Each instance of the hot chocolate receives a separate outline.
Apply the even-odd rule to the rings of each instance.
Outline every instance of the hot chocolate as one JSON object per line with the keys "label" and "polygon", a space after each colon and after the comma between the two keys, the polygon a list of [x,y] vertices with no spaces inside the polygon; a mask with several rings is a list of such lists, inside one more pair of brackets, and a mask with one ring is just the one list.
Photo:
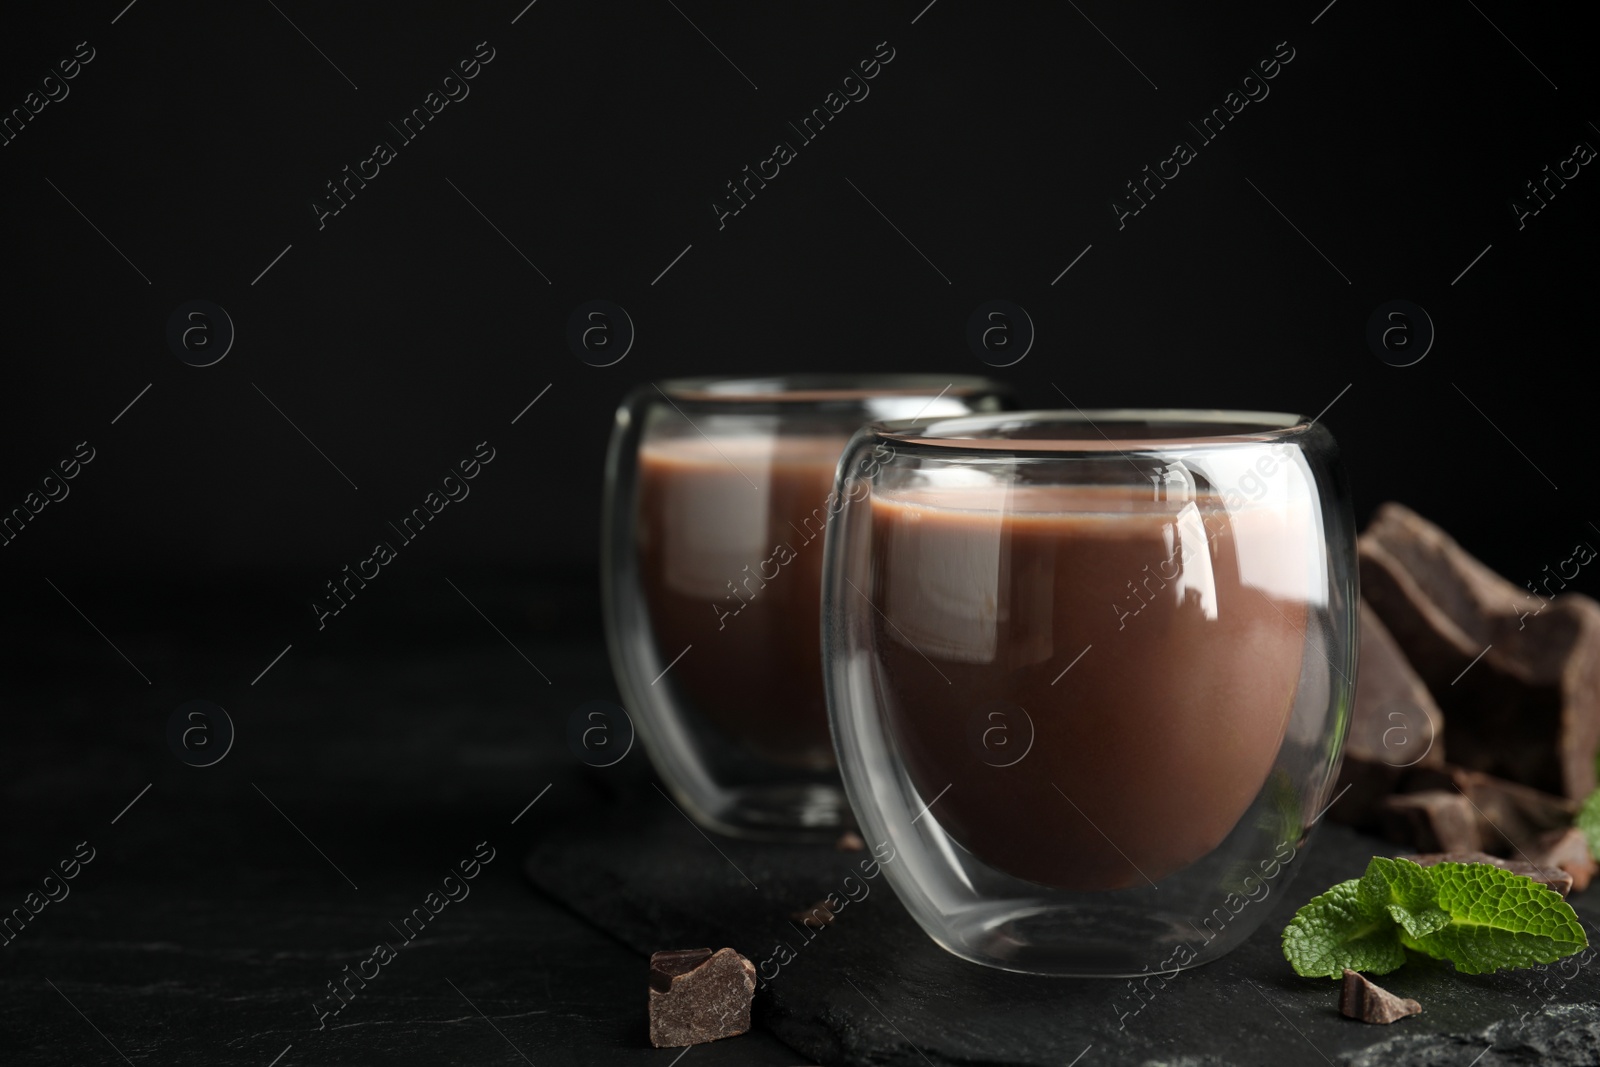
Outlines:
{"label": "hot chocolate", "polygon": [[[1317,519],[1309,505],[1225,507],[1216,496],[1152,500],[1152,488],[1040,486],[899,489],[871,500],[871,582],[880,697],[910,781],[954,842],[997,869],[1052,888],[1104,890],[1151,885],[1213,851],[1262,789],[1281,747],[1300,677],[1308,610],[1322,584]],[[1030,748],[1013,762],[989,760],[973,745],[972,721],[997,706],[1023,709],[1011,727],[1031,722]]]}
{"label": "hot chocolate", "polygon": [[835,467],[848,439],[843,436],[805,436],[700,437],[677,437],[648,442],[640,448],[637,541],[642,587],[662,664],[692,646],[669,674],[685,700],[725,734],[768,760],[792,766],[825,768],[834,764],[820,666],[820,585],[824,531],[837,506],[830,499]]}

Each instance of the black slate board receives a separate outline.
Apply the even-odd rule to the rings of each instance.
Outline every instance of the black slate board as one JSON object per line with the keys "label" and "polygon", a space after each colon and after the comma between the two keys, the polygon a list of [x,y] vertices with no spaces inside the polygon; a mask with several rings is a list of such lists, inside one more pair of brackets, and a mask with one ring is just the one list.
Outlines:
{"label": "black slate board", "polygon": [[[1384,1028],[1341,1017],[1336,981],[1299,979],[1281,956],[1277,935],[1297,907],[1335,882],[1359,875],[1372,854],[1395,854],[1393,847],[1335,825],[1317,828],[1296,881],[1259,903],[1269,914],[1258,932],[1224,959],[1157,985],[1137,1013],[1128,981],[1036,978],[980,967],[947,954],[923,934],[881,877],[869,883],[871,893],[809,939],[788,916],[836,890],[864,855],[821,846],[761,844],[702,835],[651,786],[543,838],[525,862],[533,883],[642,954],[664,948],[733,946],[759,964],[783,941],[795,955],[757,995],[755,1016],[788,1044],[824,1064],[1186,1065],[1228,1067],[1324,1062],[1357,1065],[1600,1064],[1600,961],[1484,976],[1459,975],[1449,965],[1418,959],[1383,980],[1389,990],[1422,1001],[1424,1014]],[[1599,890],[1572,900],[1600,943]]]}

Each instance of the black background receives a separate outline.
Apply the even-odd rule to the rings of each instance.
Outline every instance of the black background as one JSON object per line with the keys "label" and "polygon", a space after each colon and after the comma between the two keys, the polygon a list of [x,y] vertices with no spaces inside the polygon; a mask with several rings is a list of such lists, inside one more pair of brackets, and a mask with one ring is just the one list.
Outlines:
{"label": "black background", "polygon": [[[150,4],[81,6],[11,23],[0,52],[7,109],[83,39],[97,56],[0,156],[6,199],[7,334],[0,503],[18,506],[41,473],[86,438],[100,458],[4,552],[7,582],[36,566],[89,579],[152,572],[175,581],[292,566],[336,573],[485,438],[505,456],[405,562],[405,569],[593,567],[609,417],[628,386],[670,375],[826,369],[984,372],[963,338],[967,315],[985,299],[1011,299],[1030,311],[1039,337],[1025,361],[999,372],[1026,407],[1081,406],[1227,406],[1316,413],[1351,385],[1325,417],[1345,448],[1360,513],[1389,498],[1410,502],[1521,584],[1564,557],[1594,517],[1580,501],[1589,458],[1575,443],[1585,401],[1575,372],[1589,345],[1593,200],[1587,167],[1519,232],[1510,204],[1520,185],[1600,136],[1588,123],[1591,68],[1579,34],[1533,9],[1339,2],[1323,14],[1276,5],[1093,7],[937,3],[912,24],[920,4],[698,7],[540,1],[524,13],[475,3],[447,12],[384,4],[276,11],[271,5]],[[1281,40],[1296,56],[1215,142],[1120,230],[1109,201],[1172,146]],[[481,40],[496,58],[343,212],[319,226],[310,205],[345,165],[353,166]],[[883,40],[895,60],[723,230],[711,205],[746,164],[752,166]],[[212,368],[186,367],[164,343],[167,315],[190,298],[222,304],[238,329],[232,352]],[[639,336],[626,360],[604,369],[584,365],[565,345],[567,315],[593,297],[625,306]],[[1398,297],[1426,307],[1439,337],[1421,364],[1389,367],[1364,342],[1371,310]],[[280,590],[297,625],[322,579]],[[149,382],[153,388],[113,427],[109,421]]]}
{"label": "black background", "polygon": [[[454,753],[449,790],[514,810],[543,783],[496,757],[539,722],[556,738],[569,707],[606,696],[595,583],[604,450],[616,404],[631,386],[675,375],[830,370],[994,373],[1029,407],[1221,407],[1322,413],[1344,450],[1360,523],[1385,499],[1411,504],[1520,586],[1600,537],[1587,496],[1596,177],[1588,166],[1520,229],[1510,201],[1581,141],[1600,145],[1590,49],[1569,8],[1504,3],[1139,5],[937,3],[762,5],[675,3],[229,4],[113,1],[7,11],[0,41],[0,110],[15,108],[83,40],[96,56],[0,155],[5,356],[0,387],[0,513],[9,513],[83,440],[96,458],[0,552],[5,674],[6,885],[28,883],[82,834],[92,793],[96,827],[154,776],[147,820],[207,797],[249,824],[151,823],[124,852],[197,880],[253,857],[257,830],[274,842],[259,864],[320,864],[247,789],[251,774],[304,820],[316,779],[337,783],[341,814],[307,828],[335,856],[376,848],[400,817],[373,782],[398,795],[441,777],[436,753]],[[319,632],[310,602],[486,439],[497,459],[342,615]],[[883,41],[895,51],[869,88],[723,229],[711,205]],[[321,230],[311,204],[482,42],[495,52],[469,87]],[[170,709],[198,695],[222,703],[263,740],[205,778],[173,761],[163,738]],[[968,314],[991,298],[1020,303],[1038,328],[1031,353],[993,372],[965,345]],[[627,308],[638,338],[620,364],[589,367],[566,344],[568,315],[597,297]],[[165,341],[172,310],[197,298],[225,307],[238,333],[225,360],[188,367]],[[1420,364],[1392,367],[1366,344],[1368,316],[1395,298],[1425,307],[1438,337]],[[501,644],[462,674],[413,679],[389,661],[495,638],[462,599],[535,654],[547,684]],[[1212,144],[1189,129],[1282,41],[1295,56]],[[1110,202],[1182,139],[1199,155],[1121,230]],[[82,1027],[46,989],[18,1006],[75,1035]],[[455,859],[477,803],[427,846],[441,863]],[[373,726],[377,698],[414,682],[403,716]],[[172,851],[204,828],[217,861]],[[314,990],[330,970],[320,963],[294,982]],[[292,644],[259,687],[249,679]]]}

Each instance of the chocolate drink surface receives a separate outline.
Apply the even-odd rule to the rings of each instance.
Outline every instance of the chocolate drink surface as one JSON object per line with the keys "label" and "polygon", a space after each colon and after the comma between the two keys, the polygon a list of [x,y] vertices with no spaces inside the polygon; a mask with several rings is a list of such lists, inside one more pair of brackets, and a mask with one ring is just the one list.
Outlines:
{"label": "chocolate drink surface", "polygon": [[719,437],[715,445],[703,438],[674,438],[644,444],[639,453],[638,547],[642,587],[662,664],[692,646],[668,675],[689,704],[729,738],[765,759],[791,766],[825,769],[834,763],[823,689],[820,646],[820,589],[823,548],[835,467],[847,441],[846,436]]}
{"label": "chocolate drink surface", "polygon": [[[1320,587],[1315,518],[1306,504],[1225,509],[1215,497],[1153,501],[1151,488],[1037,486],[904,489],[872,499],[871,568],[878,678],[890,728],[913,784],[954,842],[996,869],[1048,887],[1107,891],[1154,883],[1203,857],[1222,841],[1260,792],[1280,751],[1301,671],[1309,604]],[[992,708],[1006,709],[1014,732],[1025,720],[1032,722],[1027,754],[994,761],[976,741]]]}

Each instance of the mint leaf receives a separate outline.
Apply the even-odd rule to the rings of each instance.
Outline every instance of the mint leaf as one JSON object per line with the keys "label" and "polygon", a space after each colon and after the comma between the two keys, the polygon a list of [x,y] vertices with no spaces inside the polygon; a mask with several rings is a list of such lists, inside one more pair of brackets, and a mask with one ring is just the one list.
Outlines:
{"label": "mint leaf", "polygon": [[1384,975],[1403,964],[1407,948],[1453,963],[1463,973],[1475,974],[1552,962],[1587,947],[1587,938],[1573,909],[1557,892],[1526,877],[1490,864],[1443,863],[1424,868],[1409,860],[1374,857],[1362,879],[1343,882],[1301,907],[1282,934],[1284,956],[1301,976],[1339,977],[1344,968]]}
{"label": "mint leaf", "polygon": [[1452,915],[1437,904],[1437,891],[1426,869],[1410,860],[1374,857],[1359,884],[1367,912],[1385,911],[1413,938],[1425,936],[1448,926]]}
{"label": "mint leaf", "polygon": [[1436,905],[1449,915],[1449,925],[1419,935],[1408,930],[1400,937],[1405,946],[1453,963],[1458,970],[1472,974],[1552,962],[1587,947],[1587,938],[1571,906],[1553,889],[1489,864],[1442,863],[1422,870],[1436,891]]}
{"label": "mint leaf", "polygon": [[1585,834],[1591,855],[1600,857],[1600,790],[1595,790],[1585,801],[1576,817],[1575,824]]}
{"label": "mint leaf", "polygon": [[1283,954],[1300,976],[1340,977],[1344,968],[1385,975],[1406,962],[1398,925],[1385,908],[1377,904],[1370,894],[1363,894],[1359,880],[1342,882],[1299,909],[1282,934]]}

